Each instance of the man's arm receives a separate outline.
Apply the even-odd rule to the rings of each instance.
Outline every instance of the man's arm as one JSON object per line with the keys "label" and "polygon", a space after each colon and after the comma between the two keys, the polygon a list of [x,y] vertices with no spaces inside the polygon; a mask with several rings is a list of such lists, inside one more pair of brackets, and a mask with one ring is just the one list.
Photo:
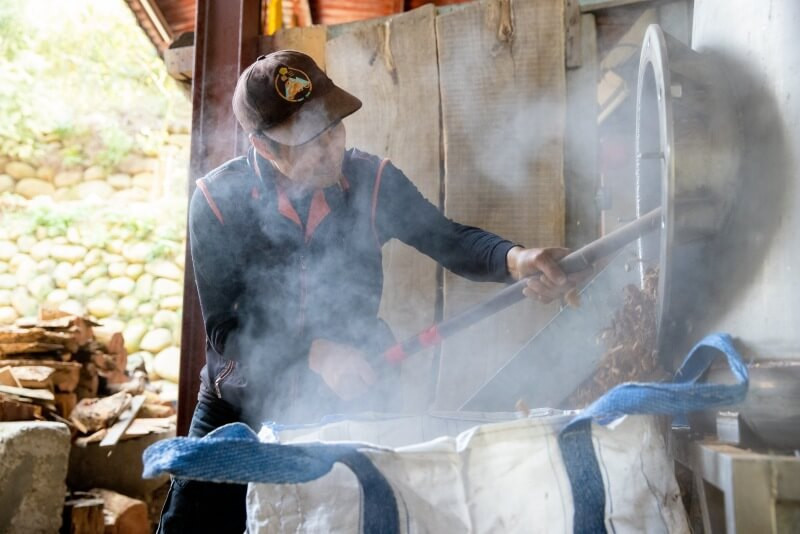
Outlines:
{"label": "man's arm", "polygon": [[568,254],[569,250],[562,248],[526,249],[485,230],[457,223],[445,217],[435,206],[425,199],[409,179],[393,165],[387,164],[382,178],[376,220],[379,235],[382,242],[395,237],[425,253],[454,273],[472,280],[506,282],[541,273],[539,277],[532,278],[524,292],[527,296],[546,302],[557,299],[585,277],[585,273],[567,276],[557,264],[558,260]]}
{"label": "man's arm", "polygon": [[240,355],[231,341],[235,332],[239,326],[239,319],[235,307],[237,301],[242,290],[241,276],[235,263],[240,257],[237,251],[238,240],[231,239],[230,233],[214,213],[202,192],[196,189],[191,200],[189,214],[189,226],[192,261],[207,337],[216,352],[228,359],[239,359]]}
{"label": "man's arm", "polygon": [[490,232],[478,228],[457,223],[445,217],[438,208],[425,199],[411,181],[392,164],[388,163],[385,168],[381,180],[376,213],[376,226],[382,243],[392,238],[397,238],[429,256],[454,273],[469,279],[479,281],[508,281],[510,275],[506,265],[506,256],[515,244]]}

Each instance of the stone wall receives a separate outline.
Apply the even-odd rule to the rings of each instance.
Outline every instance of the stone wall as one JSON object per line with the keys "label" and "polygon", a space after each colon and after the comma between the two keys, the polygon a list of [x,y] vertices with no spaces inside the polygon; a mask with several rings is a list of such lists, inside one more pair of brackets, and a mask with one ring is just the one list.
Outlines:
{"label": "stone wall", "polygon": [[[75,140],[42,140],[40,152],[37,157],[24,160],[0,154],[0,193],[14,193],[28,199],[43,195],[51,197],[56,200],[79,200],[93,197],[121,202],[158,200],[166,197],[185,196],[190,138],[187,119],[184,124],[172,123],[161,137],[161,142],[150,148],[136,147],[122,155],[118,154],[113,164],[97,164],[99,147],[83,146],[79,151],[79,157],[71,157],[70,153],[75,150]],[[106,159],[113,157],[106,154]]]}
{"label": "stone wall", "polygon": [[162,145],[150,151],[132,151],[113,166],[65,164],[64,147],[56,143],[36,161],[22,161],[0,155],[0,239],[0,325],[9,325],[24,317],[35,316],[40,306],[57,308],[76,314],[93,316],[106,327],[123,332],[131,368],[145,364],[151,377],[177,381],[183,285],[189,133],[187,127],[169,127]]}

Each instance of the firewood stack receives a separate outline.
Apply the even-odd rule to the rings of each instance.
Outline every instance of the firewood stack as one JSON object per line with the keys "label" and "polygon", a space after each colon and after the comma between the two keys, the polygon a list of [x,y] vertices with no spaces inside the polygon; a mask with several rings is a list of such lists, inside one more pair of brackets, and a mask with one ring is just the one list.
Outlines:
{"label": "firewood stack", "polygon": [[[0,327],[0,421],[37,420],[52,420],[66,423],[72,430],[75,441],[81,444],[104,440],[108,446],[125,436],[132,437],[169,428],[173,421],[174,410],[172,406],[161,402],[156,393],[148,390],[147,374],[136,370],[131,377],[126,370],[127,356],[122,333],[104,330],[101,324],[88,318],[42,309],[35,320],[20,320],[14,327]],[[130,433],[131,426],[137,416],[148,421],[138,421]]]}

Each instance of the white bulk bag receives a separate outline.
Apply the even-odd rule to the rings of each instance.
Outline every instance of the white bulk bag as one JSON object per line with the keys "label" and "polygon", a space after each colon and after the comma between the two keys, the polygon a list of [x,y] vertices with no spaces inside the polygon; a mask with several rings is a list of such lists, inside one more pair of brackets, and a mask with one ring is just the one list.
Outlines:
{"label": "white bulk bag", "polygon": [[[504,416],[471,414],[390,418],[379,420],[346,420],[322,426],[278,430],[265,426],[260,435],[262,441],[289,443],[312,442],[358,442],[369,446],[360,448],[393,488],[402,533],[423,533],[572,532],[575,509],[571,487],[558,442],[558,434],[573,415],[544,415],[540,412],[528,418],[474,426],[476,421]],[[627,416],[612,427],[592,426],[593,448],[602,472],[602,490],[605,494],[605,521],[608,532],[688,532],[687,520],[664,441],[653,416]],[[250,484],[248,491],[248,532],[266,534],[297,532],[358,534],[362,532],[363,498],[359,481],[349,468],[338,462],[328,474],[312,482],[297,484]],[[452,430],[473,426],[457,435]],[[429,441],[421,441],[432,435],[443,436]]]}
{"label": "white bulk bag", "polygon": [[[622,384],[578,414],[541,410],[524,419],[509,420],[510,414],[461,414],[444,416],[383,417],[294,428],[266,427],[258,438],[244,423],[227,424],[201,438],[176,438],[152,444],[144,453],[145,478],[167,473],[178,477],[219,482],[248,483],[248,531],[255,533],[441,533],[576,532],[688,532],[688,526],[666,447],[654,414],[679,415],[693,411],[737,404],[745,398],[748,386],[748,371],[728,334],[712,334],[691,350],[672,383]],[[737,382],[733,384],[697,383],[712,362],[722,352]]]}

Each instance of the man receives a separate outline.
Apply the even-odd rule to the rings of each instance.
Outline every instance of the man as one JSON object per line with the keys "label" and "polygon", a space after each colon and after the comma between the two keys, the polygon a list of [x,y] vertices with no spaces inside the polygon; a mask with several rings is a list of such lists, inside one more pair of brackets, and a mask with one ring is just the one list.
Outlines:
{"label": "man", "polygon": [[[295,51],[281,51],[260,58],[242,73],[234,93],[232,109],[253,144],[247,155],[227,162],[201,179],[191,200],[189,221],[192,258],[207,336],[207,362],[189,436],[200,437],[228,422],[243,421],[256,428],[267,418],[283,423],[314,422],[324,415],[353,409],[378,408],[367,394],[385,370],[378,356],[395,341],[387,326],[377,316],[383,283],[381,245],[395,237],[425,253],[453,272],[477,281],[511,281],[540,271],[543,275],[530,283],[525,293],[547,302],[558,297],[574,284],[555,264],[566,249],[526,249],[483,230],[449,221],[392,163],[353,149],[345,151],[345,130],[342,119],[360,109],[360,100],[333,84],[309,56]],[[162,517],[160,532],[241,532],[244,528],[244,486],[174,480]]]}

